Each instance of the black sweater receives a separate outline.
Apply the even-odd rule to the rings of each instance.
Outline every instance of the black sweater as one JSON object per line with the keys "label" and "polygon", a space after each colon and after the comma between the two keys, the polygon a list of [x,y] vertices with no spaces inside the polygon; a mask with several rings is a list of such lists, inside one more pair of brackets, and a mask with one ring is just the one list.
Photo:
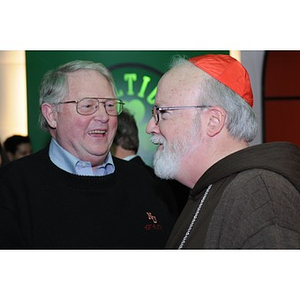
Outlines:
{"label": "black sweater", "polygon": [[114,158],[116,170],[113,174],[102,177],[82,176],[71,174],[60,169],[51,162],[48,155],[48,147],[39,152],[11,163],[0,168],[0,248],[59,249],[140,249],[163,248],[174,223],[174,219],[166,208],[162,200],[157,197],[153,188],[153,178],[142,168],[119,159]]}

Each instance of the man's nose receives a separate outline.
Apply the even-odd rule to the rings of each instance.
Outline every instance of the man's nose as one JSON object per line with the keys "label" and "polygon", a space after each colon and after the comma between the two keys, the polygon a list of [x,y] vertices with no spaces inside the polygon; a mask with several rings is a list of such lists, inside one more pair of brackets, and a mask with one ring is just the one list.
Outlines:
{"label": "man's nose", "polygon": [[103,103],[99,103],[99,107],[98,108],[94,114],[95,119],[98,119],[102,121],[103,122],[107,121],[109,119],[109,115],[107,113],[105,108],[105,104]]}
{"label": "man's nose", "polygon": [[146,132],[148,134],[156,133],[160,130],[159,129],[158,125],[155,124],[155,120],[153,116],[152,116],[147,125]]}

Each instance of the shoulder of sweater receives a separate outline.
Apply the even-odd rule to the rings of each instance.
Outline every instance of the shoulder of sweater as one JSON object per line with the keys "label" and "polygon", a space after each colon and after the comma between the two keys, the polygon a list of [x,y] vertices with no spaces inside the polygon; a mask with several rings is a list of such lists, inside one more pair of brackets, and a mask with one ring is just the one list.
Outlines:
{"label": "shoulder of sweater", "polygon": [[27,156],[13,161],[6,164],[0,168],[0,177],[10,173],[18,173],[23,171],[24,169],[27,173],[29,169],[35,165],[47,164],[51,162],[47,152],[48,147],[39,150],[39,151]]}

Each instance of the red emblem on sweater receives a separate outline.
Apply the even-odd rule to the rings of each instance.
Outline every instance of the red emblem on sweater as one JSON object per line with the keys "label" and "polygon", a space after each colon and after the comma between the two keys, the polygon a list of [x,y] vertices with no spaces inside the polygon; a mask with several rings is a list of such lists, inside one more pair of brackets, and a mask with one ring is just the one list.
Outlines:
{"label": "red emblem on sweater", "polygon": [[150,220],[154,223],[146,224],[144,227],[146,231],[153,230],[160,230],[162,229],[161,225],[157,224],[157,218],[154,216],[153,216],[151,212],[146,212],[147,215],[149,220]]}
{"label": "red emblem on sweater", "polygon": [[148,214],[148,219],[154,221],[152,222],[156,224],[157,222],[157,220],[155,216],[153,216],[151,212],[146,212],[147,216]]}

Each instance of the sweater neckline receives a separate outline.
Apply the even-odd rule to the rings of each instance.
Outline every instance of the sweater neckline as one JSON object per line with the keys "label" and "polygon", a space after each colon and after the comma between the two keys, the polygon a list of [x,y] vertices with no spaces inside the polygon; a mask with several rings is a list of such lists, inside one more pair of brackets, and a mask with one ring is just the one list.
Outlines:
{"label": "sweater neckline", "polygon": [[73,174],[66,171],[60,168],[53,163],[50,158],[48,154],[48,147],[44,148],[46,149],[41,150],[40,154],[43,161],[42,163],[44,168],[45,168],[45,172],[49,172],[53,175],[50,176],[55,176],[57,181],[62,183],[62,185],[66,185],[79,190],[85,189],[89,190],[102,189],[105,187],[109,187],[115,184],[117,175],[118,173],[117,168],[114,173],[103,176],[89,176]]}

